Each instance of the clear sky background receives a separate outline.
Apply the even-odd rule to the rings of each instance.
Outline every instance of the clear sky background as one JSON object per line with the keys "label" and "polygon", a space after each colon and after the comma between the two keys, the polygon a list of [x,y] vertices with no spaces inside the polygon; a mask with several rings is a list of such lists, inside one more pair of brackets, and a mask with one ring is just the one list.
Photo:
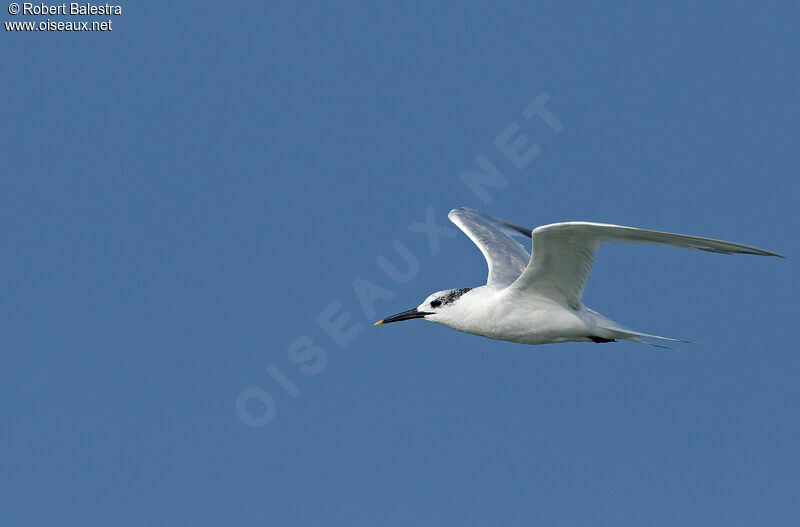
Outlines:
{"label": "clear sky background", "polygon": [[[757,7],[743,2],[565,5],[561,2],[404,2],[274,2],[127,2],[108,33],[2,33],[3,102],[0,108],[0,241],[3,247],[0,316],[0,514],[3,525],[790,525],[800,516],[797,297],[800,86],[798,10],[788,2]],[[369,322],[415,306],[434,290],[483,284],[486,263],[465,235],[438,238],[433,253],[426,234],[408,229],[430,209],[438,226],[455,206],[469,206],[529,227],[562,220],[602,221],[727,239],[784,253],[788,260],[650,247],[605,247],[599,252],[585,303],[630,328],[697,341],[666,351],[628,343],[527,346],[488,340],[418,321],[373,328]],[[511,124],[542,151],[519,170],[493,144]],[[503,188],[487,187],[487,203],[461,182],[460,173],[477,171],[476,157],[484,156],[507,180]],[[380,255],[403,271],[398,245],[412,255],[419,269],[399,284],[376,261]],[[561,131],[521,112],[544,92]],[[343,346],[317,320],[329,307],[328,320],[347,314]],[[382,288],[365,310],[353,289],[355,280]],[[8,15],[4,3],[2,21],[40,19]],[[241,393],[252,396],[236,411]]]}

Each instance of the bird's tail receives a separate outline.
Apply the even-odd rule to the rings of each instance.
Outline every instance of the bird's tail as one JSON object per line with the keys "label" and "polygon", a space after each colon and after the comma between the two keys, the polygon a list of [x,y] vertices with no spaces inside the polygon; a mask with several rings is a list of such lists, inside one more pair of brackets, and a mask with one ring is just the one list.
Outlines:
{"label": "bird's tail", "polygon": [[669,347],[651,342],[644,339],[657,339],[665,341],[678,342],[692,344],[693,342],[686,340],[675,338],[661,336],[639,332],[633,330],[620,328],[605,328],[607,329],[615,334],[615,338],[619,340],[627,340],[641,344],[645,344],[651,346],[664,349],[673,349]]}
{"label": "bird's tail", "polygon": [[670,341],[686,343],[690,344],[694,342],[685,340],[654,335],[638,333],[632,336],[620,337],[626,340],[659,348],[666,349],[672,349],[670,347],[650,342],[641,337],[665,340]]}
{"label": "bird's tail", "polygon": [[681,339],[650,334],[637,331],[624,327],[600,315],[603,320],[598,326],[604,330],[603,337],[609,336],[617,340],[627,340],[638,343],[666,349],[672,349],[666,346],[649,342],[644,339],[656,339],[664,341],[679,342],[692,344],[693,342]]}

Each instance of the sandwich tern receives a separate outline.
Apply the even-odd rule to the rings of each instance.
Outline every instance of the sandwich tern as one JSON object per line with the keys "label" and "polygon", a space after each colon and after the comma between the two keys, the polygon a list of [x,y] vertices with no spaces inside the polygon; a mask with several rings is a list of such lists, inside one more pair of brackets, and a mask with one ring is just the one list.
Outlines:
{"label": "sandwich tern", "polygon": [[[588,342],[603,343],[625,340],[662,347],[642,339],[649,338],[675,341],[680,340],[627,329],[582,304],[581,297],[592,266],[595,250],[601,245],[613,243],[638,243],[676,246],[726,254],[738,253],[783,257],[776,253],[740,244],[706,238],[607,224],[575,221],[544,225],[530,230],[469,208],[456,208],[447,217],[475,243],[488,263],[487,285],[471,288],[448,289],[430,294],[418,307],[377,321],[375,325],[420,318],[441,324],[456,330],[494,339],[535,345],[539,344],[569,342]],[[531,239],[531,256],[515,237]]]}

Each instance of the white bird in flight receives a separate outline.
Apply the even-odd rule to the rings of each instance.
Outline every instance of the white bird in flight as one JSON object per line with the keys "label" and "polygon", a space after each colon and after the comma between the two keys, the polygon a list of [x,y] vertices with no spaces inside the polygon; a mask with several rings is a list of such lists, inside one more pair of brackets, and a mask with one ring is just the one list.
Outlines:
{"label": "white bird in flight", "polygon": [[[530,230],[468,208],[456,208],[447,215],[479,248],[488,263],[487,285],[471,288],[449,289],[430,294],[418,307],[378,321],[375,325],[420,318],[441,324],[456,330],[495,339],[528,344],[571,342],[589,342],[602,343],[626,340],[658,346],[642,339],[680,340],[635,331],[622,326],[584,305],[581,299],[593,262],[595,250],[602,245],[612,243],[637,243],[669,245],[727,254],[739,253],[783,257],[776,253],[740,244],[706,238],[607,224],[584,222],[568,222],[549,224]],[[531,238],[531,256],[514,237]]]}

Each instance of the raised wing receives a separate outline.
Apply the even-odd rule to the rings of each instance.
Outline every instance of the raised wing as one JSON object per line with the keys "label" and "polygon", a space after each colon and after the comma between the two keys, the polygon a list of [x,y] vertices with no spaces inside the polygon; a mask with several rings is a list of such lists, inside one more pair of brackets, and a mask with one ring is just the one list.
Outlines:
{"label": "raised wing", "polygon": [[540,226],[532,231],[532,257],[526,269],[508,290],[522,293],[533,292],[549,297],[577,309],[581,304],[581,298],[593,261],[595,249],[601,245],[611,243],[637,243],[669,245],[727,254],[739,253],[772,256],[782,256],[772,252],[740,244],[706,238],[605,224],[582,222],[567,222]]}
{"label": "raised wing", "polygon": [[525,269],[530,260],[530,255],[520,243],[512,237],[528,238],[531,234],[530,230],[468,208],[458,208],[451,210],[447,217],[466,234],[477,246],[486,259],[489,269],[487,281],[487,285],[511,285]]}

